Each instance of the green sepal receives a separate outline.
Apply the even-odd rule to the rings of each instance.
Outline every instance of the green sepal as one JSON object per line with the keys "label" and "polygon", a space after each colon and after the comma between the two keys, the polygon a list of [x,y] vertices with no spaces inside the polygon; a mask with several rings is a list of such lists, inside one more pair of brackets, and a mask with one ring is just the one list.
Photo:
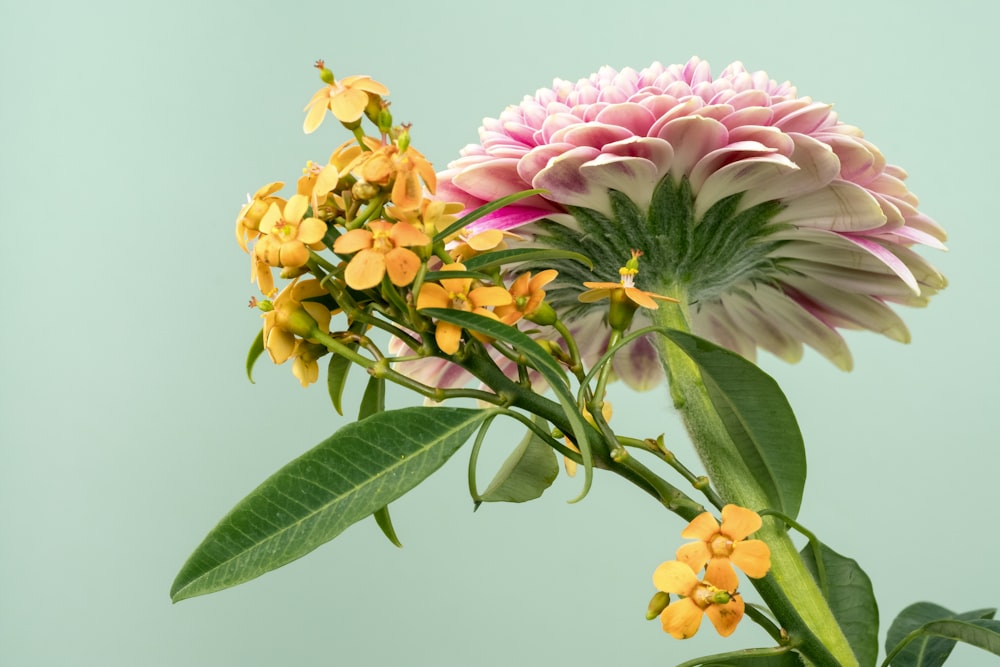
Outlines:
{"label": "green sepal", "polygon": [[301,557],[340,534],[347,527],[387,506],[423,481],[460,448],[489,412],[476,409],[440,407],[414,407],[383,412],[347,425],[309,451],[280,469],[241,501],[213,528],[180,570],[170,591],[171,599],[176,601],[221,590],[253,579]]}
{"label": "green sepal", "polygon": [[957,614],[939,605],[928,602],[918,602],[907,607],[895,618],[887,633],[885,646],[888,655],[882,666],[903,667],[938,667],[946,662],[957,641],[965,642],[996,654],[1000,654],[1000,621],[992,620],[997,609],[985,608]]}
{"label": "green sepal", "polygon": [[[529,429],[523,439],[508,457],[486,489],[475,502],[476,509],[483,502],[503,502],[520,503],[536,499],[551,485],[558,475],[559,469],[558,458],[554,450],[533,431]],[[545,427],[544,422],[536,417],[535,422]]]}
{"label": "green sepal", "polygon": [[483,205],[462,217],[435,235],[433,241],[438,242],[459,231],[476,220],[494,211],[498,210],[515,202],[537,194],[548,192],[542,189],[531,189],[509,195]]}
{"label": "green sepal", "polygon": [[802,559],[823,593],[838,624],[851,646],[860,667],[874,667],[877,663],[879,650],[878,637],[878,624],[879,620],[877,604],[870,579],[856,561],[837,553],[822,543],[812,542],[801,551]]}
{"label": "green sepal", "polygon": [[473,256],[464,262],[465,267],[470,270],[487,271],[505,266],[513,263],[546,261],[556,259],[566,259],[576,261],[592,270],[594,265],[591,260],[583,254],[571,251],[554,249],[507,249],[488,252]]}
{"label": "green sepal", "polygon": [[772,508],[794,519],[800,507],[806,476],[806,461],[804,443],[794,414],[785,396],[775,381],[756,365],[737,354],[691,334],[672,329],[660,329],[661,333],[679,347],[698,367],[710,399],[747,468],[765,493]]}
{"label": "green sepal", "polygon": [[264,352],[263,326],[258,332],[251,345],[248,352],[246,362],[246,371],[249,381],[255,385],[252,375],[253,368],[257,360]]}

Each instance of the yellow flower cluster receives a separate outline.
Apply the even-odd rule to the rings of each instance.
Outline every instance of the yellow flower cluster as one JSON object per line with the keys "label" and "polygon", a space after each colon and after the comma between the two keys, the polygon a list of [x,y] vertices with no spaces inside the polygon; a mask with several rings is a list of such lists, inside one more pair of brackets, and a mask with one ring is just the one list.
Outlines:
{"label": "yellow flower cluster", "polygon": [[[512,325],[524,318],[552,319],[543,288],[557,276],[555,270],[519,274],[506,288],[502,271],[470,275],[462,263],[480,254],[503,249],[506,232],[489,231],[478,234],[451,230],[446,239],[435,237],[455,223],[464,205],[430,199],[437,186],[436,174],[430,162],[411,144],[409,125],[393,126],[385,86],[367,76],[334,77],[323,61],[316,61],[324,85],[306,105],[305,131],[310,134],[319,128],[329,111],[355,137],[335,148],[326,164],[308,161],[291,197],[280,196],[284,181],[269,182],[248,198],[236,219],[236,241],[251,257],[251,279],[269,300],[251,302],[264,310],[264,345],[271,359],[278,364],[293,359],[293,372],[305,386],[318,378],[318,359],[328,352],[313,334],[288,327],[288,313],[306,313],[321,334],[328,334],[332,313],[339,312],[337,296],[346,294],[365,313],[396,311],[396,322],[413,331],[431,330],[439,352],[450,356],[460,349],[463,329],[453,324],[420,319],[420,309],[443,308],[472,312]],[[461,277],[423,280],[425,273],[461,271]],[[294,281],[279,293],[273,272]],[[360,128],[365,118],[376,126],[378,136],[369,136]],[[319,253],[332,249],[334,261]],[[309,272],[315,279],[298,280]],[[345,311],[351,321],[357,314]]]}
{"label": "yellow flower cluster", "polygon": [[[744,615],[745,605],[737,590],[738,580],[734,565],[753,578],[765,577],[770,568],[770,550],[764,541],[746,538],[761,527],[762,519],[756,512],[733,504],[723,506],[721,526],[709,511],[697,516],[681,533],[682,537],[697,540],[678,548],[675,560],[662,563],[653,573],[653,583],[661,593],[653,598],[665,606],[659,614],[664,631],[679,639],[689,638],[697,632],[703,615],[707,616],[721,636],[730,636]],[[681,600],[669,604],[669,593],[681,596]],[[700,582],[697,575],[703,567],[705,572]]]}

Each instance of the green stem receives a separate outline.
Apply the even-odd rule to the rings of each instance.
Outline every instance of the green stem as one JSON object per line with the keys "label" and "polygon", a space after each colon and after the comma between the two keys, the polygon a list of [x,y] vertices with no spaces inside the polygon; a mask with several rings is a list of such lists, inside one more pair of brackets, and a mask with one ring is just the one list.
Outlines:
{"label": "green stem", "polygon": [[[792,643],[816,666],[857,667],[857,659],[819,588],[788,535],[784,522],[772,516],[765,519],[756,537],[766,542],[771,549],[771,570],[765,578],[753,580],[756,588],[788,632]],[[670,384],[671,397],[684,420],[695,447],[720,495],[725,501],[756,510],[768,508],[767,496],[743,461],[710,399],[697,367],[687,355],[664,337],[657,335],[656,344]],[[666,305],[653,312],[655,324],[690,333],[687,295],[679,289],[670,294],[681,301],[678,305]]]}

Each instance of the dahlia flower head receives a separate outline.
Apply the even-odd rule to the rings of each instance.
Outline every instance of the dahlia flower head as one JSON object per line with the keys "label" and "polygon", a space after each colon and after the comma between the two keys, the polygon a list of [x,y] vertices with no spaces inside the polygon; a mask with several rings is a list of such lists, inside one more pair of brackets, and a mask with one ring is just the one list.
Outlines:
{"label": "dahlia flower head", "polygon": [[[468,145],[439,177],[438,197],[473,207],[532,187],[547,191],[503,208],[473,224],[473,230],[514,230],[524,245],[575,250],[594,260],[594,271],[570,261],[548,263],[560,276],[547,289],[549,300],[582,336],[585,355],[599,356],[609,331],[603,321],[606,305],[579,302],[583,281],[614,280],[632,248],[644,253],[635,285],[654,292],[681,296],[688,302],[692,332],[754,360],[759,347],[791,363],[800,359],[806,344],[846,371],[853,361],[839,329],[865,329],[908,342],[908,329],[889,304],[921,306],[947,284],[942,275],[910,248],[920,244],[944,250],[944,229],[918,210],[918,200],[905,186],[906,171],[889,163],[857,127],[840,122],[829,104],[798,96],[795,88],[733,62],[714,78],[707,63],[694,57],[685,64],[665,67],[657,62],[642,70],[606,68],[576,83],[560,80],[482,123],[479,144]],[[663,378],[651,341],[639,339],[615,358],[615,373],[633,388],[648,389]],[[632,329],[649,324],[648,311],[640,309]]]}

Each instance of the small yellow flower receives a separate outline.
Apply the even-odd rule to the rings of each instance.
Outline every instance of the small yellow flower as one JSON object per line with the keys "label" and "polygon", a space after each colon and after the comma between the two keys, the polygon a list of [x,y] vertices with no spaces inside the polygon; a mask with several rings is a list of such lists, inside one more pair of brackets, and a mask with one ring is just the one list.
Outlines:
{"label": "small yellow flower", "polygon": [[709,512],[705,512],[696,517],[681,533],[683,538],[699,540],[679,547],[676,558],[697,572],[706,567],[705,580],[724,590],[736,590],[739,581],[733,568],[734,564],[752,578],[764,577],[770,568],[770,550],[766,543],[760,540],[747,540],[748,536],[760,529],[763,520],[756,512],[733,504],[729,504],[722,508],[722,521],[721,526]]}
{"label": "small yellow flower", "polygon": [[321,241],[327,230],[326,223],[316,217],[302,218],[309,206],[308,197],[297,193],[291,197],[282,209],[276,204],[272,203],[260,224],[260,230],[265,236],[258,241],[254,249],[254,255],[270,266],[293,268],[304,266],[309,258],[309,248],[322,249]]}
{"label": "small yellow flower", "polygon": [[430,238],[407,222],[390,223],[383,220],[377,220],[368,224],[368,229],[352,229],[336,239],[332,250],[339,254],[356,253],[345,270],[344,279],[350,287],[359,290],[377,286],[387,272],[393,284],[401,287],[411,284],[419,269],[422,260],[406,246],[422,246],[431,243]]}
{"label": "small yellow flower", "polygon": [[429,192],[433,194],[436,188],[436,175],[432,165],[420,152],[410,146],[403,151],[397,145],[386,144],[359,156],[347,170],[357,174],[361,180],[387,189],[391,187],[390,199],[395,206],[402,210],[412,210],[420,208],[424,200],[421,179],[426,186]]}
{"label": "small yellow flower", "polygon": [[318,380],[319,372],[318,359],[329,352],[325,346],[299,339],[295,341],[295,346],[292,355],[293,360],[292,373],[300,382],[303,387],[307,387]]}
{"label": "small yellow flower", "polygon": [[695,572],[687,565],[679,561],[669,561],[661,564],[654,572],[652,581],[659,591],[683,596],[680,600],[671,603],[659,614],[663,630],[678,639],[685,639],[694,635],[700,626],[702,615],[707,615],[719,634],[725,637],[731,635],[745,613],[745,605],[740,594],[719,588],[706,580],[699,582]]}
{"label": "small yellow flower", "polygon": [[[432,308],[444,308],[476,313],[499,321],[499,317],[487,307],[506,305],[512,303],[512,297],[505,288],[496,286],[473,288],[473,280],[469,278],[442,279],[439,283],[427,283],[422,286],[417,299],[417,309]],[[462,327],[446,322],[436,322],[435,339],[441,351],[447,354],[453,354],[459,349]],[[442,266],[441,271],[465,271],[465,266],[459,262]],[[478,339],[483,340],[482,336],[473,333]]]}
{"label": "small yellow flower", "polygon": [[609,298],[614,302],[621,299],[622,294],[635,305],[654,310],[658,309],[658,305],[655,300],[678,302],[675,298],[641,290],[634,286],[634,279],[638,272],[638,259],[643,253],[638,250],[631,250],[632,258],[619,271],[621,278],[620,283],[602,282],[584,282],[583,286],[590,288],[578,296],[580,302],[590,303]]}
{"label": "small yellow flower", "polygon": [[263,338],[264,346],[274,364],[282,364],[296,354],[297,341],[315,328],[324,333],[329,332],[329,326],[332,314],[328,308],[320,303],[306,300],[327,294],[319,280],[312,279],[301,281],[297,279],[285,287],[274,300],[272,309],[264,313]]}
{"label": "small yellow flower", "polygon": [[457,214],[466,208],[462,203],[437,201],[424,198],[419,209],[403,209],[393,206],[387,207],[386,214],[395,219],[409,222],[429,236],[433,236],[447,228],[458,219]]}
{"label": "small yellow flower", "polygon": [[262,219],[272,203],[282,205],[286,201],[282,198],[271,195],[284,187],[284,183],[279,181],[270,183],[263,186],[251,197],[247,195],[247,202],[240,210],[236,223],[236,237],[240,247],[248,253],[248,241],[255,239],[260,235],[259,229]]}
{"label": "small yellow flower", "polygon": [[[330,74],[331,82],[315,93],[304,109],[307,113],[303,127],[305,133],[312,133],[319,127],[325,117],[328,108],[341,123],[351,123],[360,119],[369,103],[369,94],[382,96],[390,93],[386,87],[367,76],[349,76],[339,80],[333,80]],[[317,62],[317,66],[322,72],[325,68],[322,60]]]}
{"label": "small yellow flower", "polygon": [[509,290],[513,300],[511,304],[504,306],[497,306],[493,312],[506,324],[512,325],[524,317],[531,318],[543,302],[546,294],[543,288],[558,276],[558,272],[552,268],[540,272],[532,278],[530,272],[523,273],[514,281]]}

